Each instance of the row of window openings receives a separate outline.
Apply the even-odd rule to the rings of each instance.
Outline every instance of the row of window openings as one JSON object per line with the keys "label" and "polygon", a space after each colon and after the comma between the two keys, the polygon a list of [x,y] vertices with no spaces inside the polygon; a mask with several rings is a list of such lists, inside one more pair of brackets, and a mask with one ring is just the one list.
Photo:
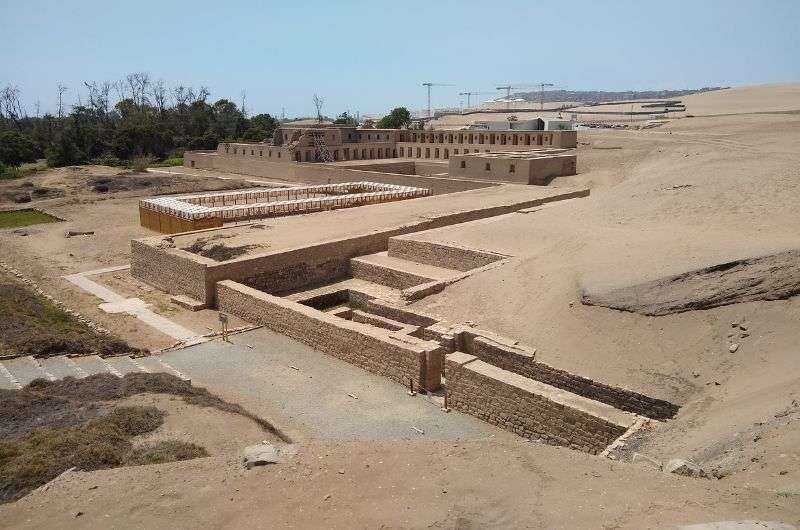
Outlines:
{"label": "row of window openings", "polygon": [[[392,154],[388,148],[386,150],[386,158],[397,157],[396,150]],[[305,151],[305,161],[312,161],[311,152]],[[377,158],[383,158],[383,148],[377,148]],[[367,159],[367,149],[361,149],[361,159]],[[369,159],[375,159],[375,151],[369,148]],[[416,157],[421,159],[422,155],[421,148],[416,148]],[[425,158],[430,158],[431,152],[430,148],[425,148]],[[434,150],[434,158],[440,158],[440,151],[438,148]],[[449,159],[449,149],[444,149],[444,159]],[[345,160],[350,158],[350,153],[349,149],[345,149]],[[400,147],[400,157],[405,157],[405,148]],[[333,151],[334,160],[338,160],[338,150]],[[515,167],[512,163],[509,168],[510,173],[515,172]],[[353,150],[354,159],[358,159],[358,150]],[[485,170],[490,171],[490,163],[485,163]],[[460,166],[462,169],[466,167],[465,161],[461,161]],[[409,157],[413,156],[412,148],[408,148]],[[234,147],[233,152],[234,156],[238,153],[238,149]],[[454,155],[460,154],[458,149],[454,149]],[[300,161],[300,153],[296,153],[297,161]],[[241,149],[244,157],[247,154],[245,149]],[[259,156],[263,157],[263,150],[259,150]],[[250,153],[253,157],[256,150],[251,150]],[[281,152],[278,150],[277,157],[281,158]],[[271,149],[268,153],[268,157],[272,156]],[[468,154],[469,150],[465,148],[464,153]],[[226,154],[230,149],[226,146]],[[473,152],[477,153],[479,152],[476,148]]]}
{"label": "row of window openings", "polygon": [[[509,173],[514,173],[515,171],[515,164],[510,164],[509,167]],[[490,171],[491,169],[491,164],[489,163],[485,163],[484,170],[486,171]],[[460,163],[460,168],[465,170],[466,166],[466,162],[462,160]]]}
{"label": "row of window openings", "polygon": [[[458,135],[456,143],[465,143],[472,144],[474,143],[483,144],[487,143],[491,145],[495,144],[496,139],[500,140],[500,145],[507,145],[509,137],[505,135],[488,135],[488,142],[486,142],[486,135],[471,135]],[[542,145],[544,140],[552,144],[552,137],[548,135],[538,135],[534,136],[525,134],[524,137],[524,145],[535,145]],[[427,138],[429,143],[434,143],[437,138],[439,143],[445,143],[445,135],[419,135],[419,141],[424,144]],[[520,139],[523,135],[510,135],[511,145],[521,145]],[[454,143],[455,135],[447,135],[447,143]],[[410,140],[413,142],[418,142],[418,137],[415,133]],[[400,135],[400,142],[406,141],[405,135]]]}

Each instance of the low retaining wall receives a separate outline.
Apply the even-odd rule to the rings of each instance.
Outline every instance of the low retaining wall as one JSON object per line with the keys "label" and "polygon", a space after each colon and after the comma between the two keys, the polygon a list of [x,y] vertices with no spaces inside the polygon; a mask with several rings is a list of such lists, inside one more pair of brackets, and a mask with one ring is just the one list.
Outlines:
{"label": "low retaining wall", "polygon": [[[159,249],[160,237],[132,241],[132,262],[142,264],[131,268],[133,276],[172,294],[185,294],[204,302],[213,308],[215,295],[214,282],[230,279],[270,293],[287,291],[310,285],[325,283],[347,276],[351,258],[387,250],[390,238],[406,234],[448,226],[505,214],[555,201],[587,196],[590,190],[582,189],[557,195],[485,208],[479,207],[431,217],[367,234],[333,240],[307,246],[299,246],[293,249],[247,256],[223,262],[216,261],[175,249]],[[166,263],[175,258],[198,261],[205,276],[205,291],[201,294],[196,290],[184,292],[178,291],[176,286],[184,282],[175,282],[170,276],[168,284],[157,270],[143,262],[157,259],[161,266],[171,270],[183,268],[183,263],[171,264]]]}
{"label": "low retaining wall", "polygon": [[131,274],[135,277],[141,279],[167,293],[177,295],[185,295],[200,301],[208,305],[210,301],[206,294],[213,290],[208,282],[208,266],[217,262],[176,248],[159,248],[138,240],[131,240]]}
{"label": "low retaining wall", "polygon": [[413,379],[415,386],[436,390],[441,384],[441,367],[438,360],[443,356],[438,344],[420,341],[420,344],[413,344],[393,338],[390,332],[367,325],[346,320],[297,303],[273,296],[232,281],[223,281],[216,284],[217,303],[220,310],[236,315],[249,322],[259,324],[304,343],[314,348],[371,372],[391,379],[406,386]]}
{"label": "low retaining wall", "polygon": [[654,419],[662,420],[672,418],[680,407],[669,402],[617,387],[604,384],[564,371],[534,360],[532,353],[516,347],[502,344],[488,338],[465,332],[462,336],[461,348],[483,361],[503,369],[523,376],[612,406],[618,409],[642,415]]}
{"label": "low retaining wall", "polygon": [[446,357],[446,375],[449,406],[524,437],[595,454],[600,453],[635,422],[634,416],[595,402],[488,364],[469,354],[457,352]]}
{"label": "low retaining wall", "polygon": [[415,262],[464,272],[479,268],[508,257],[504,255],[426,241],[415,240],[411,237],[394,237],[388,241],[388,255]]}
{"label": "low retaining wall", "polygon": [[222,218],[212,217],[189,219],[180,218],[166,213],[156,211],[145,207],[139,206],[140,222],[141,226],[158,232],[168,234],[222,227],[223,223]]}

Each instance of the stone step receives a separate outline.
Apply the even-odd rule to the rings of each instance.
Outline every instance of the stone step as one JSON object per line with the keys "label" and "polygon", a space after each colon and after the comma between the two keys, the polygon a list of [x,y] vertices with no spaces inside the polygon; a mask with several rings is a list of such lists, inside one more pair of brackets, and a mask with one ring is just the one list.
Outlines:
{"label": "stone step", "polygon": [[134,359],[137,363],[151,373],[166,373],[181,378],[179,379],[188,380],[189,378],[173,367],[156,356],[147,356]]}
{"label": "stone step", "polygon": [[13,375],[5,366],[2,361],[0,364],[0,389],[11,390],[17,390],[22,387]]}
{"label": "stone step", "polygon": [[90,355],[86,356],[76,357],[72,359],[78,367],[86,373],[86,375],[93,375],[103,373],[110,373],[119,376],[119,373],[114,369],[103,359],[97,355]]}
{"label": "stone step", "polygon": [[23,387],[35,379],[40,378],[48,380],[54,380],[53,375],[44,370],[32,356],[27,356],[3,361],[4,366],[17,382]]}
{"label": "stone step", "polygon": [[116,357],[109,357],[104,359],[106,362],[119,372],[123,376],[129,373],[147,373],[147,370],[128,356],[120,356]]}
{"label": "stone step", "polygon": [[43,369],[50,373],[57,379],[61,379],[68,377],[80,378],[87,376],[84,372],[78,369],[77,366],[73,360],[62,355],[53,357],[40,359],[38,360]]}
{"label": "stone step", "polygon": [[350,271],[352,277],[398,289],[404,289],[437,280],[444,280],[459,274],[453,270],[414,262],[390,256],[384,251],[379,253],[357,257],[350,260]]}

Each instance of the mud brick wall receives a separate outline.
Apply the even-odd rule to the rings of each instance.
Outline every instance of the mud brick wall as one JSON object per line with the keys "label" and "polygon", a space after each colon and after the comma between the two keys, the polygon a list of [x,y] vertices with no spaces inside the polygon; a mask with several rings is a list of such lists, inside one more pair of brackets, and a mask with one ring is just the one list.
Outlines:
{"label": "mud brick wall", "polygon": [[410,238],[396,237],[389,240],[388,245],[388,252],[391,256],[411,261],[465,272],[507,258],[503,255],[444,245],[432,242],[415,240]]}
{"label": "mud brick wall", "polygon": [[620,425],[551,399],[544,393],[537,393],[536,384],[520,376],[476,360],[466,363],[450,360],[455,356],[473,357],[465,354],[450,354],[446,361],[446,377],[449,406],[529,439],[538,439],[549,444],[567,447],[597,455],[626,431],[628,425]]}
{"label": "mud brick wall", "polygon": [[465,350],[483,361],[503,369],[606,404],[622,410],[661,420],[672,418],[680,407],[669,402],[617,387],[597,382],[536,361],[524,352],[516,351],[511,347],[499,344],[484,337],[475,337],[464,345]]}
{"label": "mud brick wall", "polygon": [[181,294],[186,295],[208,304],[210,303],[206,272],[208,265],[216,262],[201,256],[195,256],[181,250],[172,248],[160,249],[149,242],[131,240],[131,272],[132,276],[171,294]]}
{"label": "mud brick wall", "polygon": [[220,310],[234,314],[249,322],[263,325],[272,330],[295,339],[325,353],[333,356],[373,373],[386,377],[404,385],[408,384],[410,377],[418,387],[423,380],[433,390],[440,386],[440,373],[438,369],[427,370],[426,355],[437,349],[433,343],[427,346],[404,343],[390,338],[389,332],[339,318],[298,303],[279,298],[231,281],[223,281],[216,285],[218,306]]}
{"label": "mud brick wall", "polygon": [[388,286],[397,289],[404,289],[433,281],[433,279],[416,274],[370,263],[355,259],[350,262],[350,275],[353,277]]}
{"label": "mud brick wall", "polygon": [[371,234],[326,242],[314,245],[252,257],[248,257],[217,264],[210,268],[209,275],[213,281],[231,279],[268,293],[277,293],[311,285],[319,284],[346,277],[349,272],[349,258],[385,250],[388,237],[393,232]]}

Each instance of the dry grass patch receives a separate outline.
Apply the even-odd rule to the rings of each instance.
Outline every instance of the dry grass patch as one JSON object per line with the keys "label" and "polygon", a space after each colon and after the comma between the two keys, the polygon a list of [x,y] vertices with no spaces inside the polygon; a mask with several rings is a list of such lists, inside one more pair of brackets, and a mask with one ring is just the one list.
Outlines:
{"label": "dry grass patch", "polygon": [[21,354],[45,357],[66,354],[86,354],[96,352],[102,355],[110,355],[141,351],[113,336],[99,333],[84,324],[45,298],[37,294],[6,273],[0,270],[0,351],[0,356],[11,354]]}
{"label": "dry grass patch", "polygon": [[206,450],[196,444],[180,440],[165,440],[138,446],[134,445],[133,438],[153,431],[163,424],[164,412],[152,406],[116,406],[114,402],[139,394],[167,394],[181,397],[186,403],[241,415],[255,422],[266,431],[285,441],[289,440],[267,422],[236,404],[227,402],[203,389],[168,374],[133,373],[121,378],[108,374],[98,374],[82,379],[67,378],[53,382],[38,378],[22,390],[0,390],[0,503],[16,500],[73,467],[85,471],[131,465],[155,464],[208,456]]}

